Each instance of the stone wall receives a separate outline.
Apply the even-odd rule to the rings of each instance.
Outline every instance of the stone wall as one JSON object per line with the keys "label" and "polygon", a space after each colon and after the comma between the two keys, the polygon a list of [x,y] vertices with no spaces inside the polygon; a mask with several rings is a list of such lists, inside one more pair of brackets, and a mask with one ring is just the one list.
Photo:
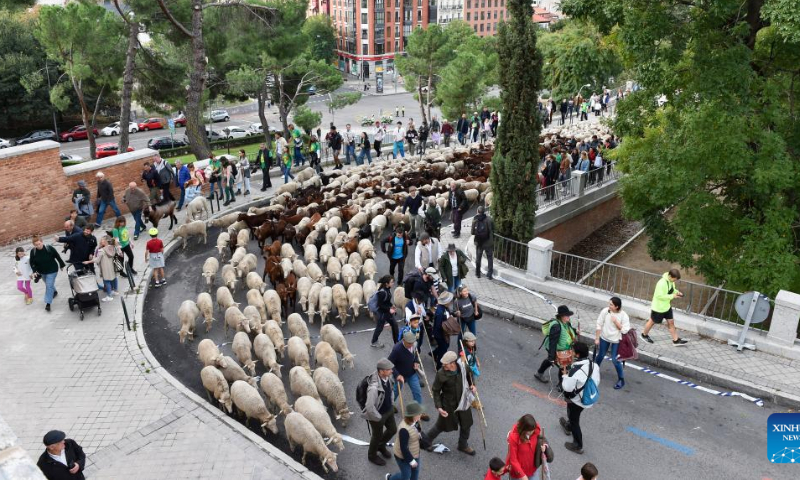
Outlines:
{"label": "stone wall", "polygon": [[[613,196],[605,198],[603,202],[595,204],[589,209],[569,218],[542,232],[536,231],[537,236],[554,242],[554,250],[562,252],[567,252],[584,239],[613,219],[620,215],[622,210],[622,201],[615,191]],[[567,208],[566,204],[559,208]]]}
{"label": "stone wall", "polygon": [[139,181],[144,161],[152,161],[158,153],[148,148],[104,159],[89,161],[69,167],[62,167],[59,152],[59,144],[52,140],[0,150],[0,176],[5,184],[0,193],[0,245],[4,245],[24,239],[36,234],[48,234],[62,230],[64,218],[71,208],[71,196],[78,180],[85,180],[94,202],[96,190],[96,173],[102,170],[113,183],[118,204],[125,211],[120,201],[129,181]]}

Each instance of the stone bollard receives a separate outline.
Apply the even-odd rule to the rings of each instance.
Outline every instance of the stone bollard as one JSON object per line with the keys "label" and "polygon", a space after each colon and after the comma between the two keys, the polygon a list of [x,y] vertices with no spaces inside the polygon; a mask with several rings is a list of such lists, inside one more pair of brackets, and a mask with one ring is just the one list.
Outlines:
{"label": "stone bollard", "polygon": [[550,275],[550,271],[554,242],[540,237],[536,237],[528,242],[527,274],[541,281],[546,280]]}
{"label": "stone bollard", "polygon": [[800,321],[800,295],[789,291],[781,290],[775,299],[775,305],[767,338],[772,341],[789,347],[793,346],[797,335],[798,324]]}
{"label": "stone bollard", "polygon": [[578,197],[583,196],[585,191],[588,178],[588,173],[580,170],[573,170],[572,175],[573,183],[577,185],[577,193],[573,189],[573,193],[576,193]]}

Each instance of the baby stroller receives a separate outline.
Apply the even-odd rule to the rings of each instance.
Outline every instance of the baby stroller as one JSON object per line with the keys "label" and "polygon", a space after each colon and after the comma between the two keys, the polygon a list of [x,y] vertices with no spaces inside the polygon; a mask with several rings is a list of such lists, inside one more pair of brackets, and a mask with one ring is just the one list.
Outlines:
{"label": "baby stroller", "polygon": [[94,273],[90,270],[86,269],[78,269],[73,265],[67,265],[67,272],[72,293],[72,298],[67,299],[70,311],[74,311],[76,305],[80,313],[80,320],[84,320],[84,309],[95,306],[97,306],[98,317],[102,313],[97,284]]}

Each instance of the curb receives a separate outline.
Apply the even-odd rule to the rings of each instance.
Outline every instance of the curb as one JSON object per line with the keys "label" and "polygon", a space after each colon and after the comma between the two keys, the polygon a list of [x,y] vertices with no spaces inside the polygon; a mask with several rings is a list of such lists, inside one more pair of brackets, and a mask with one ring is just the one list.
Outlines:
{"label": "curb", "polygon": [[[221,410],[211,405],[207,401],[190,390],[163,368],[150,350],[146,341],[142,324],[143,308],[136,308],[133,320],[136,327],[133,332],[139,350],[149,365],[152,373],[156,373],[185,397],[193,403],[218,419],[234,431],[242,435],[252,442],[265,453],[301,477],[310,480],[323,480],[318,475],[296,461],[288,455],[226,414]],[[140,288],[140,292],[133,297],[136,307],[143,307],[149,285],[149,267],[142,272],[142,278],[146,280]],[[231,213],[235,210],[243,209],[245,211],[252,206],[265,202],[270,202],[271,196],[239,205],[232,209],[221,211],[209,217],[206,221]],[[181,246],[182,241],[174,238],[165,247],[165,259]],[[127,331],[123,326],[123,332],[127,336]]]}
{"label": "curb", "polygon": [[[800,407],[800,396],[778,390],[765,387],[721,373],[686,364],[666,356],[658,355],[639,349],[639,361],[655,367],[665,368],[701,381],[711,383],[770,401],[778,405],[790,407]],[[481,302],[481,306],[484,311],[522,326],[541,330],[545,320],[519,313],[512,310],[489,303]],[[592,343],[594,338],[585,334],[581,334],[582,341]]]}

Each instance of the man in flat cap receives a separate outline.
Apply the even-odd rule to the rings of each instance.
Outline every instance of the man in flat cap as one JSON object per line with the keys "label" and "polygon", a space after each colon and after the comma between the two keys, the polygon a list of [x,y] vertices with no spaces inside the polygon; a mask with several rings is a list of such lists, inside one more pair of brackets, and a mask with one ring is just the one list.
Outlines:
{"label": "man in flat cap", "polygon": [[83,471],[85,467],[86,457],[80,445],[71,439],[67,439],[64,432],[56,430],[51,430],[43,437],[43,442],[46,448],[38,460],[37,465],[44,475],[49,480],[84,480]]}
{"label": "man in flat cap", "polygon": [[[368,461],[383,467],[386,463],[384,459],[389,459],[393,456],[386,447],[386,443],[391,440],[397,431],[397,425],[394,416],[393,394],[394,386],[393,370],[395,365],[385,357],[377,361],[376,372],[369,376],[367,382],[366,400],[362,415],[368,422],[371,432],[370,443],[368,449]],[[379,452],[384,458],[379,456]]]}
{"label": "man in flat cap", "polygon": [[466,375],[466,367],[456,353],[448,350],[441,358],[442,367],[437,373],[432,389],[434,403],[439,413],[439,417],[434,425],[427,433],[428,440],[432,443],[441,432],[448,432],[459,430],[458,450],[471,456],[475,456],[475,450],[468,445],[470,431],[473,421],[471,410],[471,405],[474,398],[475,387],[471,384],[471,376]]}
{"label": "man in flat cap", "polygon": [[[417,403],[422,403],[422,392],[420,383],[419,370],[420,366],[417,351],[417,343],[418,341],[416,333],[410,329],[404,331],[400,341],[395,344],[388,358],[388,360],[394,364],[393,375],[396,383],[395,388],[395,397],[399,395],[399,391],[407,383],[412,391],[412,396]],[[427,422],[430,418],[427,414],[422,414],[422,419]],[[415,319],[419,320],[418,315]]]}

